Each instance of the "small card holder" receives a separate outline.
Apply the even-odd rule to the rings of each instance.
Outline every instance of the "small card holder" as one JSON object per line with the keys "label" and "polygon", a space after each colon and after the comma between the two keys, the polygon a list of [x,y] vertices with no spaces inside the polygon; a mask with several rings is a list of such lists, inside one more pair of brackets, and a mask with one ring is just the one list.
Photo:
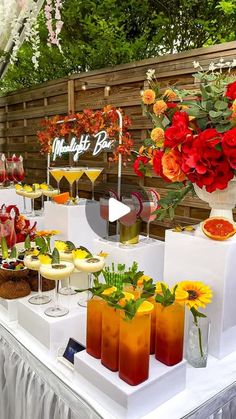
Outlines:
{"label": "small card holder", "polygon": [[59,348],[58,353],[57,360],[65,365],[71,369],[73,369],[74,361],[74,355],[79,352],[83,351],[85,348],[84,346],[77,341],[72,338],[70,338],[66,347],[63,348]]}

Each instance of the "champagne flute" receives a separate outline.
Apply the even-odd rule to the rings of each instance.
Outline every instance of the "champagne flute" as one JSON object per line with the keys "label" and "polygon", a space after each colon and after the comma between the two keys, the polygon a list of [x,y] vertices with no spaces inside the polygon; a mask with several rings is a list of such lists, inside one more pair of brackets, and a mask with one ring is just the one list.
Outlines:
{"label": "champagne flute", "polygon": [[96,200],[95,199],[94,194],[94,185],[96,180],[103,170],[103,168],[87,168],[86,170],[85,168],[85,173],[92,183],[92,201]]}

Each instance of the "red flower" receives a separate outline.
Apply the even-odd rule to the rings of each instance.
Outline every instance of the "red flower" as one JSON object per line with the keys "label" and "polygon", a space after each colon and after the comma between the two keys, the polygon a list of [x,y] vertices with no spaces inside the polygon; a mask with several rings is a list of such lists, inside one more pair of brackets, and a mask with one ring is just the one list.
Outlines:
{"label": "red flower", "polygon": [[170,182],[172,181],[163,174],[162,158],[164,154],[164,152],[160,150],[156,150],[153,159],[153,169],[155,173],[159,176],[161,176],[166,182]]}
{"label": "red flower", "polygon": [[229,99],[231,100],[235,100],[236,98],[236,81],[233,82],[227,85],[227,88],[225,96]]}
{"label": "red flower", "polygon": [[166,129],[165,134],[164,147],[168,147],[173,148],[187,141],[188,137],[188,136],[192,136],[192,132],[185,125],[181,124],[177,125],[174,125]]}
{"label": "red flower", "polygon": [[222,146],[224,153],[227,157],[230,165],[233,169],[236,169],[236,128],[234,128],[224,133],[222,141]]}
{"label": "red flower", "polygon": [[170,108],[175,108],[179,105],[177,103],[173,102],[167,102],[167,107]]}
{"label": "red flower", "polygon": [[189,123],[189,117],[187,113],[186,112],[176,111],[172,119],[172,125],[182,125],[186,128],[188,127]]}
{"label": "red flower", "polygon": [[144,173],[140,171],[141,167],[146,166],[149,161],[148,157],[144,156],[138,156],[133,165],[133,168],[136,175],[140,177],[144,177]]}
{"label": "red flower", "polygon": [[221,143],[222,137],[215,129],[207,129],[194,137],[194,141],[185,143],[182,148],[183,160],[182,169],[192,183],[196,183],[200,188],[205,187],[208,192],[212,192],[218,189],[225,189],[228,183],[234,176],[233,170],[230,167],[229,163],[221,150],[216,149],[216,145]]}

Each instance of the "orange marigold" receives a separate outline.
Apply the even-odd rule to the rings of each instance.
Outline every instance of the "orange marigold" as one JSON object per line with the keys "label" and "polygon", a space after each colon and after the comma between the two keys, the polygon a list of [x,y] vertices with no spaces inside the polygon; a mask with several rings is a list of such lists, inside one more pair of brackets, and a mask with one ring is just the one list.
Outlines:
{"label": "orange marigold", "polygon": [[185,180],[186,179],[186,175],[184,173],[181,168],[181,155],[179,151],[173,149],[163,155],[162,159],[163,173],[165,176],[173,182],[181,182]]}
{"label": "orange marigold", "polygon": [[144,90],[142,97],[143,103],[149,105],[154,103],[155,99],[156,96],[154,91],[151,89],[148,89]]}
{"label": "orange marigold", "polygon": [[167,97],[169,101],[174,101],[172,100],[176,99],[177,95],[176,94],[173,90],[169,89],[168,89],[164,92],[164,96],[165,96]]}
{"label": "orange marigold", "polygon": [[151,138],[154,142],[155,141],[157,147],[162,147],[164,142],[164,130],[162,128],[158,127],[157,127],[153,129],[151,133]]}
{"label": "orange marigold", "polygon": [[165,101],[163,100],[158,100],[153,106],[153,111],[156,115],[160,116],[162,114],[167,110],[167,105]]}

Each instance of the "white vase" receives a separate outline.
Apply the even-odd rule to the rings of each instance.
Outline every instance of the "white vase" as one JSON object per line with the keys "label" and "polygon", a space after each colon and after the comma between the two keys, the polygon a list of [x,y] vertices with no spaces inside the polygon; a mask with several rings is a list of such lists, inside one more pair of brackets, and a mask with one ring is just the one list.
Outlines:
{"label": "white vase", "polygon": [[216,217],[214,216],[223,217],[233,221],[233,214],[232,210],[233,210],[236,204],[236,177],[228,183],[228,187],[223,190],[217,190],[211,193],[207,192],[204,188],[200,188],[195,184],[193,185],[196,193],[199,198],[204,201],[208,203],[211,209],[210,217]]}

